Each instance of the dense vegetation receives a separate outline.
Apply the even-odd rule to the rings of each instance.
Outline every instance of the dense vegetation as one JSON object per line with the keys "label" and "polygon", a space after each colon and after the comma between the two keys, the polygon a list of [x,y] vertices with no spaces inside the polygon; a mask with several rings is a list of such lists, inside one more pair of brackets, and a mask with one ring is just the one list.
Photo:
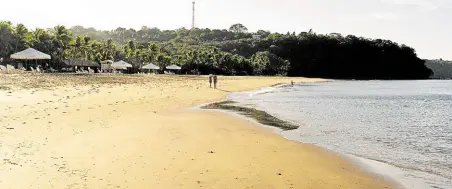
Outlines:
{"label": "dense vegetation", "polygon": [[432,75],[432,78],[437,79],[452,79],[452,61],[441,60],[441,59],[439,60],[426,60],[426,66],[431,69],[434,73],[434,75]]}
{"label": "dense vegetation", "polygon": [[31,47],[52,55],[52,64],[56,65],[62,60],[68,58],[78,58],[91,60],[99,62],[106,60],[124,60],[139,67],[143,62],[152,62],[162,67],[172,64],[181,65],[184,73],[199,73],[203,74],[214,73],[228,75],[281,75],[351,79],[415,79],[428,78],[432,72],[425,66],[425,62],[417,57],[414,49],[388,40],[363,38],[350,35],[344,36],[336,33],[325,35],[315,33],[311,30],[307,32],[282,34],[261,30],[254,33],[248,32],[247,28],[241,24],[235,24],[227,30],[193,29],[160,30],[156,28],[143,27],[139,30],[120,28],[110,31],[100,31],[93,28],[85,28],[81,26],[76,26],[69,29],[60,25],[50,29],[36,29],[31,31],[21,24],[13,25],[9,22],[0,22],[0,56],[7,62],[10,54]]}

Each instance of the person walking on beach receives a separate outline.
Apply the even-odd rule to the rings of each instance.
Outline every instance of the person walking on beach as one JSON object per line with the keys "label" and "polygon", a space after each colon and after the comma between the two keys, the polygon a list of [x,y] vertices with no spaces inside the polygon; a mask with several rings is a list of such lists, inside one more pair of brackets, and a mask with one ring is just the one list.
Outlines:
{"label": "person walking on beach", "polygon": [[215,75],[213,75],[214,88],[216,89],[217,87],[217,76]]}
{"label": "person walking on beach", "polygon": [[213,77],[212,74],[209,74],[209,78],[210,88],[212,88],[212,81]]}

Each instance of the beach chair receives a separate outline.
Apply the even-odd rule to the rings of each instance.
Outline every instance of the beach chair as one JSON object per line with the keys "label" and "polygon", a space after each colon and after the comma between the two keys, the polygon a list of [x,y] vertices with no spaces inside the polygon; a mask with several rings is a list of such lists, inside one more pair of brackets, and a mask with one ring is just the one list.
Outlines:
{"label": "beach chair", "polygon": [[6,66],[7,70],[15,70],[15,67],[11,65],[7,64]]}
{"label": "beach chair", "polygon": [[23,64],[21,63],[17,63],[17,68],[21,70],[24,68]]}

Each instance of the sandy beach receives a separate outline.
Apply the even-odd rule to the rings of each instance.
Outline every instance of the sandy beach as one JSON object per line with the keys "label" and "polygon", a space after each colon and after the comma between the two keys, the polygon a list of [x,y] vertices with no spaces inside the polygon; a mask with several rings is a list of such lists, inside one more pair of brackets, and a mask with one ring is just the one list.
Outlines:
{"label": "sandy beach", "polygon": [[206,76],[83,75],[8,74],[0,76],[0,189],[46,189],[50,188],[63,189],[83,189],[88,188],[99,189],[128,188],[132,189],[159,188],[165,189],[182,188],[329,188],[393,188],[393,185],[380,177],[369,175],[339,155],[315,146],[287,140],[277,134],[250,121],[216,111],[194,111],[187,108],[200,104],[222,100],[228,92],[250,90],[279,83],[322,81],[320,79],[269,77],[219,77],[219,90],[209,88]]}

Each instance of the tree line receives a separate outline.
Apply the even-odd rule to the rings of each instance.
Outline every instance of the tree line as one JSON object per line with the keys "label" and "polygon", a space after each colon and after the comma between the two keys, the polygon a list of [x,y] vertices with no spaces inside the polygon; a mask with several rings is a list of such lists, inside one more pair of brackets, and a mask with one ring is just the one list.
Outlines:
{"label": "tree line", "polygon": [[437,79],[452,79],[452,61],[450,61],[439,59],[435,60],[426,60],[426,66],[432,70],[433,70],[434,74],[433,73],[432,78]]}
{"label": "tree line", "polygon": [[243,24],[234,24],[228,30],[210,29],[190,29],[182,28],[174,30],[161,30],[157,28],[143,27],[139,30],[120,28],[109,31],[105,31],[77,26],[70,28],[60,25],[47,29],[38,28],[31,30],[20,24],[15,25],[7,21],[0,21],[0,56],[4,62],[10,61],[9,54],[31,47],[48,54],[52,56],[51,64],[55,65],[68,58],[76,58],[102,62],[106,60],[124,60],[139,67],[144,63],[151,62],[161,67],[165,67],[171,64],[176,64],[182,67],[184,73],[199,74],[208,74],[213,73],[227,75],[276,75],[299,76],[345,79],[424,79],[429,77],[433,72],[425,66],[425,61],[418,58],[413,48],[387,40],[379,39],[371,39],[349,35],[344,36],[338,33],[326,34],[317,34],[311,30],[306,32],[281,34],[263,30],[251,33]]}

